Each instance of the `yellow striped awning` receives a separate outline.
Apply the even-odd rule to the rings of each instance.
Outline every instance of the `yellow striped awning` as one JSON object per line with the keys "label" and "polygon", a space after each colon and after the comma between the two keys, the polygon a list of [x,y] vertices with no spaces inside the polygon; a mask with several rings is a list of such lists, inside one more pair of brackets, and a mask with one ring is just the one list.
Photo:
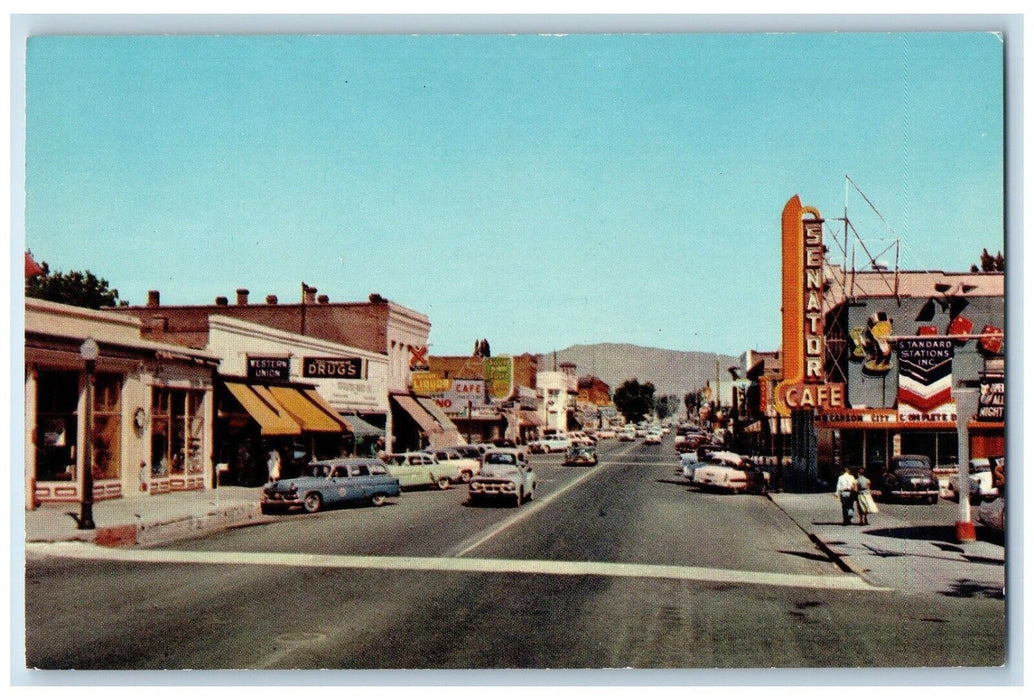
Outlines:
{"label": "yellow striped awning", "polygon": [[305,432],[343,433],[345,426],[334,414],[332,408],[329,413],[313,401],[309,396],[294,388],[286,387],[272,386],[267,389],[276,401],[300,424]]}
{"label": "yellow striped awning", "polygon": [[225,382],[225,385],[230,392],[260,426],[262,435],[275,436],[293,436],[302,434],[302,428],[268,392],[264,395],[257,393],[254,389],[259,388],[240,383]]}

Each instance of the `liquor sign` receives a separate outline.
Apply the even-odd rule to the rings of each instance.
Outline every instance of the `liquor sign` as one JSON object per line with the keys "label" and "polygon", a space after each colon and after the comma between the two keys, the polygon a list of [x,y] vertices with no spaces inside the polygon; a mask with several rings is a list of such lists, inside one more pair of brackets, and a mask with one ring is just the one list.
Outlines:
{"label": "liquor sign", "polygon": [[975,417],[977,421],[991,421],[1000,422],[1004,421],[1005,397],[1005,386],[1004,378],[995,379],[981,379],[977,413]]}
{"label": "liquor sign", "polygon": [[410,377],[413,393],[420,396],[431,396],[449,390],[452,384],[451,380],[443,378],[438,373],[428,372],[413,372]]}
{"label": "liquor sign", "polygon": [[286,357],[270,357],[248,356],[247,361],[247,377],[252,380],[278,380],[287,381],[290,377],[290,360]]}
{"label": "liquor sign", "polygon": [[827,384],[824,371],[825,353],[823,308],[822,303],[824,286],[822,228],[824,221],[816,208],[803,206],[796,194],[785,206],[782,215],[782,365],[784,379],[776,385],[774,401],[777,413],[790,416],[790,410],[802,408],[818,409],[841,408],[845,405],[845,392],[843,383]]}
{"label": "liquor sign", "polygon": [[506,399],[512,391],[513,385],[513,362],[511,357],[503,355],[484,358],[483,363],[483,368],[489,399]]}
{"label": "liquor sign", "polygon": [[303,362],[303,377],[310,378],[359,379],[364,379],[362,358],[354,357],[337,358],[327,357],[304,357]]}
{"label": "liquor sign", "polygon": [[954,342],[950,339],[939,337],[903,338],[898,340],[896,344],[899,362],[899,377],[898,400],[899,406],[911,407],[913,413],[944,412],[934,410],[951,401],[952,377],[952,362],[954,355]]}

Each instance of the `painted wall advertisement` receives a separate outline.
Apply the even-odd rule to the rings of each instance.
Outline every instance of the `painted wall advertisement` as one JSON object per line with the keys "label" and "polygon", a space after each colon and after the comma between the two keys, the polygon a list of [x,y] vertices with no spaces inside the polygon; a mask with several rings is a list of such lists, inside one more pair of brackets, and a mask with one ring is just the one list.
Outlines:
{"label": "painted wall advertisement", "polygon": [[954,356],[954,344],[952,340],[940,337],[899,339],[896,344],[899,366],[898,408],[900,420],[904,422],[954,422],[956,418],[956,408],[952,395],[952,363]]}
{"label": "painted wall advertisement", "polygon": [[986,421],[1003,422],[1005,418],[1004,412],[1005,408],[1005,386],[1004,377],[995,379],[981,379],[976,419],[980,421]]}
{"label": "painted wall advertisement", "polygon": [[511,356],[494,356],[484,359],[483,365],[487,394],[490,399],[498,401],[507,399],[511,394],[513,387],[513,361]]}

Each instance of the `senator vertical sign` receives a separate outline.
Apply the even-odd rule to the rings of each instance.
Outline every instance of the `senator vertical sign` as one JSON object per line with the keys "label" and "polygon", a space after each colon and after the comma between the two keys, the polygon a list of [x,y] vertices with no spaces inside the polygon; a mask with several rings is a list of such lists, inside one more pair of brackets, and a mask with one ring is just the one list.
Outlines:
{"label": "senator vertical sign", "polygon": [[799,198],[795,196],[785,205],[782,216],[782,355],[783,380],[775,386],[775,408],[782,415],[789,415],[794,408],[817,409],[842,408],[845,404],[844,384],[826,382],[824,370],[825,359],[823,289],[824,284],[822,229],[824,221],[816,207],[803,207]]}

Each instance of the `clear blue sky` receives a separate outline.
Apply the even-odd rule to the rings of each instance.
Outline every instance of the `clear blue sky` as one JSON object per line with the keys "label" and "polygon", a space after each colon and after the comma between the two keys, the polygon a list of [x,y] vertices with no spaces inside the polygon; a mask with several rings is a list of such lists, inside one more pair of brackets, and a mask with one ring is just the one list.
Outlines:
{"label": "clear blue sky", "polygon": [[[831,219],[847,211],[874,254],[901,237],[903,268],[967,270],[984,247],[996,253],[1003,245],[1003,44],[989,33],[889,33],[885,34],[786,34],[483,36],[42,37],[30,39],[27,56],[26,247],[55,270],[91,270],[136,305],[157,288],[166,304],[208,303],[245,286],[256,303],[273,293],[283,302],[298,301],[303,280],[337,301],[363,301],[373,291],[430,316],[432,354],[465,354],[484,336],[498,353],[546,352],[578,343],[613,342],[734,354],[779,346],[779,221],[784,203],[795,194]],[[846,192],[845,175],[858,184],[891,226],[888,231],[854,190]]]}

